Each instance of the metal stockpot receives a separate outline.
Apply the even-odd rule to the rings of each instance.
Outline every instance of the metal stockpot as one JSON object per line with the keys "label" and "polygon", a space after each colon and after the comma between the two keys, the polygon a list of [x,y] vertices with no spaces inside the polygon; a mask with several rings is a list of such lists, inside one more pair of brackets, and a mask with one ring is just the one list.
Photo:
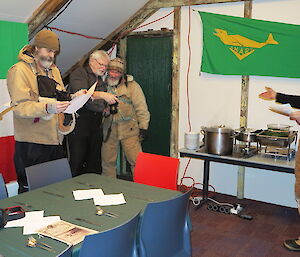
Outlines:
{"label": "metal stockpot", "polygon": [[204,141],[207,153],[219,155],[228,155],[232,154],[233,149],[233,145],[234,131],[233,129],[224,127],[225,126],[218,126],[214,127],[208,127],[210,128],[203,127],[201,131],[202,134],[204,134]]}

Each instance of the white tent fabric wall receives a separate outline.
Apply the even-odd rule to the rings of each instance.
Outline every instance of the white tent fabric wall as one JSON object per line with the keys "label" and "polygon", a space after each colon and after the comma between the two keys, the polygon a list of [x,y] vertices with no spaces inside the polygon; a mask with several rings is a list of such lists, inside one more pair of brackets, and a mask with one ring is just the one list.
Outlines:
{"label": "white tent fabric wall", "polygon": [[[203,73],[199,76],[202,52],[201,46],[202,42],[201,26],[198,13],[192,11],[191,20],[191,47],[192,51],[191,66],[189,81],[192,130],[199,131],[202,126],[220,125],[224,124],[233,128],[239,128],[241,87],[241,76],[226,76]],[[245,187],[245,197],[251,199],[292,207],[296,207],[294,196],[294,175],[258,169],[246,168]],[[280,123],[292,125],[294,130],[299,130],[299,125],[285,117],[270,112],[267,107],[274,102],[260,100],[257,95],[263,91],[265,86],[270,86],[279,91],[291,94],[300,94],[300,81],[296,79],[265,77],[256,77],[250,76],[248,127],[254,128],[265,128],[268,123]],[[276,1],[256,0],[253,4],[253,18],[290,23],[300,24],[300,18],[295,13],[300,7],[300,2],[293,0],[280,0]],[[187,34],[188,30],[188,8],[183,6],[181,20],[181,43],[180,96],[179,147],[184,147],[184,133],[188,130],[186,88],[186,79],[188,56]],[[217,192],[236,196],[237,186],[237,166],[215,163],[211,163],[210,183],[216,188]],[[213,4],[191,7],[196,10],[243,17],[244,13],[244,2]],[[203,160],[192,160],[188,169],[187,176],[193,176],[197,182],[202,182]],[[173,24],[167,18],[140,30],[157,29],[163,27],[172,28]],[[187,163],[187,158],[180,158],[180,179]],[[155,14],[155,18],[164,16],[171,9],[162,9]],[[152,15],[145,23],[154,20]],[[272,9],[272,13],[265,11]],[[281,15],[284,8],[285,15]]]}

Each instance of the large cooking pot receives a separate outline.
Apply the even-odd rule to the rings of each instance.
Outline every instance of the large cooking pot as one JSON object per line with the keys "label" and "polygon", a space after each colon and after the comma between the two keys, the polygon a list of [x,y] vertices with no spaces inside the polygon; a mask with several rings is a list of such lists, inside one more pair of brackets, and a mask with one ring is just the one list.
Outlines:
{"label": "large cooking pot", "polygon": [[204,140],[205,146],[207,153],[219,155],[228,155],[232,154],[233,148],[233,144],[234,130],[230,128],[223,126],[217,126],[213,127],[203,127],[201,131],[202,134],[204,134]]}

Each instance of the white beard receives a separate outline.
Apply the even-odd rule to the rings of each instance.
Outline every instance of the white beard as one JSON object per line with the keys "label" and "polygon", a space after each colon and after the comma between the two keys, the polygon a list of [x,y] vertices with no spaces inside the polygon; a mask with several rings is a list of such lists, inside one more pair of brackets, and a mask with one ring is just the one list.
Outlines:
{"label": "white beard", "polygon": [[119,84],[120,80],[121,79],[113,79],[109,77],[107,77],[107,84],[110,86],[117,86]]}
{"label": "white beard", "polygon": [[52,66],[53,62],[51,61],[47,61],[49,60],[43,61],[39,60],[40,64],[46,69],[48,69]]}

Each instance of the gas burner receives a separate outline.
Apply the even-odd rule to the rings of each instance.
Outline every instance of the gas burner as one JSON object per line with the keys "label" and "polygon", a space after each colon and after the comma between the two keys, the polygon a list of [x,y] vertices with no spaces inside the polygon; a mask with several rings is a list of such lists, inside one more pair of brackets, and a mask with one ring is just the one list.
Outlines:
{"label": "gas burner", "polygon": [[257,154],[258,152],[258,148],[254,146],[241,144],[235,144],[234,146],[233,155],[234,157],[241,158],[249,158]]}

